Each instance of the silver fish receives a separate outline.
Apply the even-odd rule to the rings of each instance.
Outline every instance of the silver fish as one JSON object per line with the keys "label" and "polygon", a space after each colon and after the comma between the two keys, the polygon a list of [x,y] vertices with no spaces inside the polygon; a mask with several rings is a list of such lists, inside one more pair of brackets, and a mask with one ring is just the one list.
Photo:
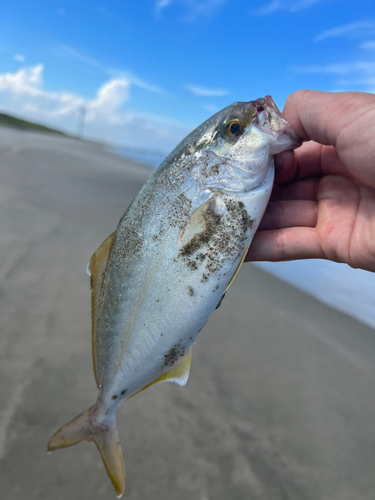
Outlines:
{"label": "silver fish", "polygon": [[101,245],[88,264],[92,291],[92,326],[94,371],[99,393],[95,404],[55,433],[48,445],[48,451],[72,445],[84,440],[95,441],[118,497],[123,494],[125,483],[125,474],[115,415],[116,408],[125,400],[156,382],[173,381],[183,385],[187,382],[193,346],[196,342],[198,334],[222,299],[242,263],[268,203],[274,180],[273,155],[300,146],[301,141],[281,115],[271,97],[267,96],[254,101],[234,103],[211,117],[184,139],[149,178],[120,221],[116,231]]}

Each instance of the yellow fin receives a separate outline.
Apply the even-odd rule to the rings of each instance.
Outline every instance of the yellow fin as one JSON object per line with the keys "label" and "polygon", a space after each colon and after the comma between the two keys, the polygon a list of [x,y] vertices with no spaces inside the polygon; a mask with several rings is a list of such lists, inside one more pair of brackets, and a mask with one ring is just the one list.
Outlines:
{"label": "yellow fin", "polygon": [[182,386],[186,385],[189,375],[191,363],[192,355],[192,346],[185,354],[183,357],[181,357],[173,367],[165,373],[153,381],[152,384],[159,382],[169,381],[174,382]]}
{"label": "yellow fin", "polygon": [[251,242],[250,242],[247,247],[236,269],[224,292],[224,295],[234,280],[239,270],[243,263],[249,249]]}
{"label": "yellow fin", "polygon": [[91,303],[92,307],[92,349],[94,373],[97,385],[99,385],[97,375],[97,354],[96,350],[97,328],[97,318],[100,294],[104,275],[106,268],[111,247],[116,235],[116,231],[107,238],[93,255],[88,265],[88,273],[90,277],[90,282],[92,293]]}
{"label": "yellow fin", "polygon": [[185,355],[178,360],[176,364],[166,372],[161,375],[145,386],[130,397],[132,397],[151,386],[159,382],[165,382],[167,381],[174,382],[182,386],[186,384],[189,376],[191,362],[192,356],[192,346],[185,354]]}
{"label": "yellow fin", "polygon": [[122,453],[115,419],[107,420],[100,424],[95,420],[96,412],[96,405],[94,405],[64,426],[54,434],[48,444],[47,449],[49,453],[57,449],[75,445],[82,441],[94,441],[101,455],[105,467],[109,477],[115,489],[118,499],[122,496],[125,485],[125,473]]}

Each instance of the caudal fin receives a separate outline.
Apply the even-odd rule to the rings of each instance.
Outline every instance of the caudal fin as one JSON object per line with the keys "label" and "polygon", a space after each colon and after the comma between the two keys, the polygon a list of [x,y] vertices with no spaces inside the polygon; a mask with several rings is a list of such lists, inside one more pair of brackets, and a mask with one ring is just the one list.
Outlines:
{"label": "caudal fin", "polygon": [[47,451],[51,452],[57,449],[74,445],[82,441],[94,441],[100,453],[109,477],[115,489],[118,499],[122,496],[125,485],[125,473],[122,454],[115,418],[98,424],[95,418],[95,413],[96,407],[94,406],[82,413],[59,430],[54,434],[48,444]]}

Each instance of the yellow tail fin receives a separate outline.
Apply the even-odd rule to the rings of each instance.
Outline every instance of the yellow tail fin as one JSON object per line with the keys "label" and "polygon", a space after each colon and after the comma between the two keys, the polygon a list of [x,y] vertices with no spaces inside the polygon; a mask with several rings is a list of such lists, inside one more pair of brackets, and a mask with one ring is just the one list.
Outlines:
{"label": "yellow tail fin", "polygon": [[115,417],[100,423],[96,422],[95,415],[96,407],[94,405],[71,421],[54,434],[48,444],[47,451],[51,452],[57,449],[73,445],[85,440],[88,441],[94,441],[100,453],[109,477],[115,489],[118,499],[122,496],[125,485],[125,473],[121,448],[116,423]]}

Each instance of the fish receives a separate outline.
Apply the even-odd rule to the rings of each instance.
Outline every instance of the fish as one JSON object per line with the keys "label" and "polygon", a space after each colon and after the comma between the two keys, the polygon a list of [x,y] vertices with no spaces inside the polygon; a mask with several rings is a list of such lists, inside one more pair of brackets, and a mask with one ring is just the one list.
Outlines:
{"label": "fish", "polygon": [[121,219],[115,232],[108,237],[93,255],[88,265],[91,286],[93,367],[99,394],[96,403],[56,432],[48,443],[48,452],[84,441],[92,441],[96,444],[118,498],[123,495],[125,484],[125,472],[116,421],[116,408],[126,400],[155,383],[169,381],[185,386],[189,375],[193,347],[199,333],[222,300],[242,264],[268,203],[274,180],[274,155],[300,146],[302,142],[281,114],[270,95],[248,102],[237,102],[216,113],[188,135],[167,157],[148,179]]}

